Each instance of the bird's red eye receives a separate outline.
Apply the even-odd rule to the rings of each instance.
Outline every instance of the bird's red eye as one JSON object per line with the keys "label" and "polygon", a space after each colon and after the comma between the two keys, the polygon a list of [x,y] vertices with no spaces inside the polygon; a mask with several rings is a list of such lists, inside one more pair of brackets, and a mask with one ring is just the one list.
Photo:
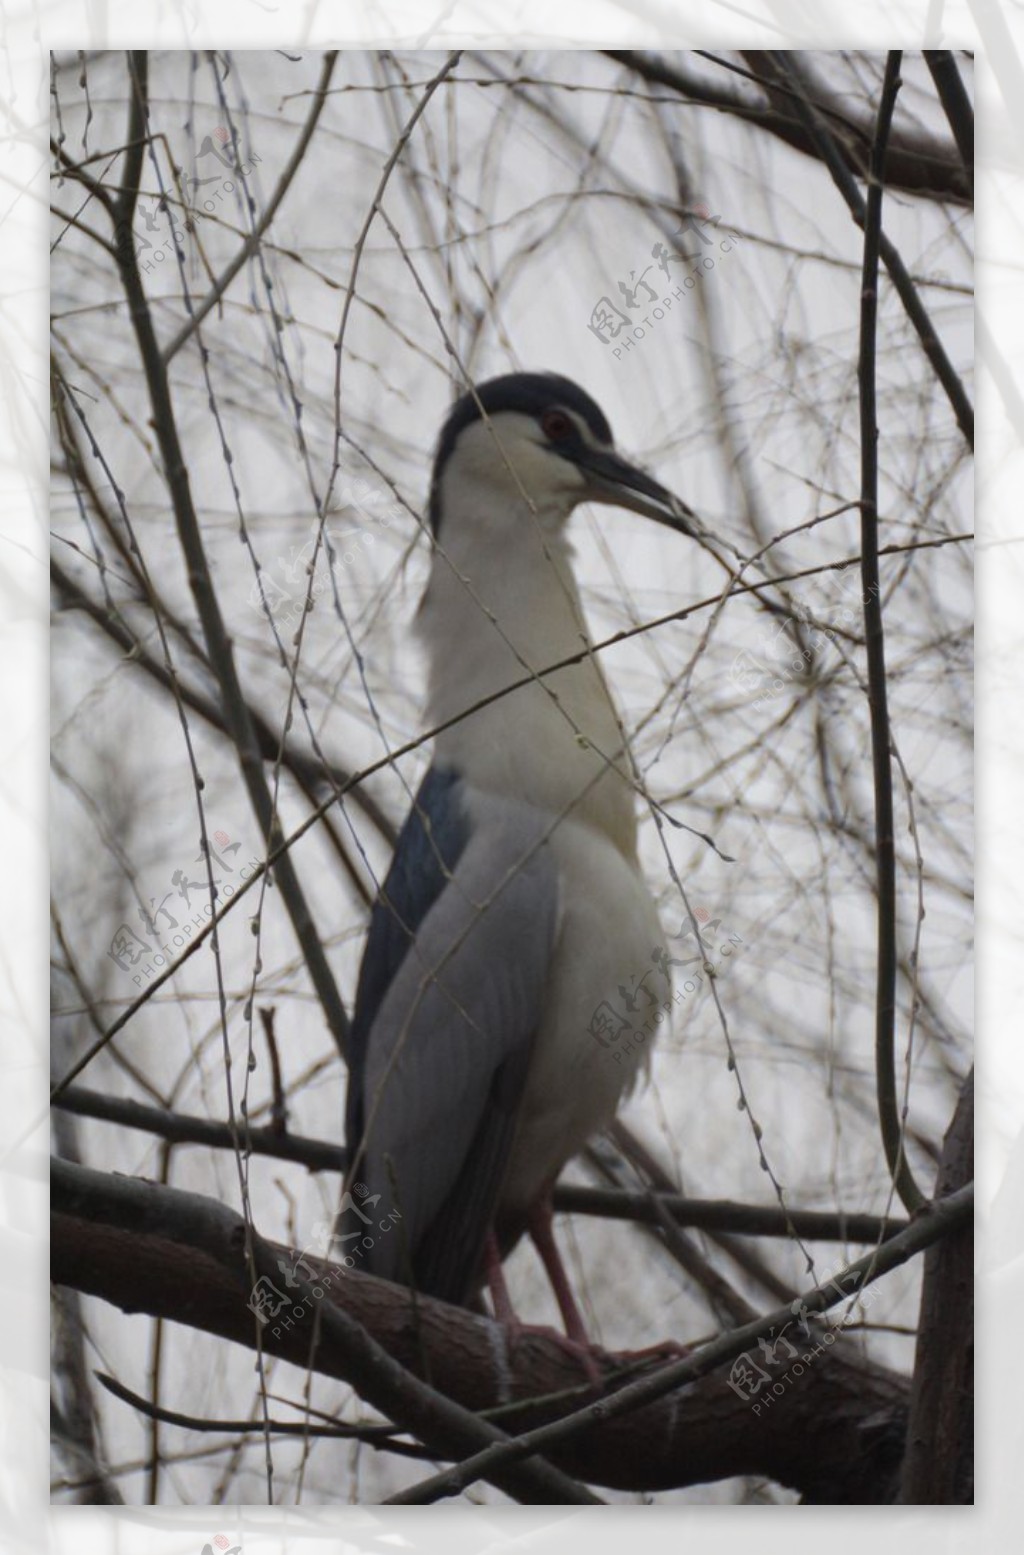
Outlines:
{"label": "bird's red eye", "polygon": [[550,410],[541,417],[541,428],[548,439],[555,442],[563,440],[570,436],[573,430],[573,423],[567,414],[559,410]]}

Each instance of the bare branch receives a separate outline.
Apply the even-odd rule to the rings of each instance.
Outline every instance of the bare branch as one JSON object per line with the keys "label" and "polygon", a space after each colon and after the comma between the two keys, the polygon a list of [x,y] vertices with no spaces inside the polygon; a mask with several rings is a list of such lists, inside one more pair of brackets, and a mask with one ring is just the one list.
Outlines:
{"label": "bare branch", "polygon": [[[414,1371],[427,1366],[435,1388],[470,1411],[494,1410],[510,1433],[553,1420],[553,1458],[565,1471],[614,1488],[655,1490],[748,1473],[767,1474],[812,1500],[865,1503],[884,1499],[902,1455],[907,1382],[859,1358],[840,1331],[815,1328],[797,1347],[819,1351],[773,1405],[769,1424],[717,1369],[774,1327],[777,1332],[794,1322],[788,1306],[721,1339],[674,1368],[679,1386],[660,1371],[603,1397],[587,1416],[585,1434],[579,1434],[580,1419],[563,1411],[585,1393],[575,1364],[560,1346],[540,1334],[525,1334],[511,1355],[495,1322],[354,1272],[345,1272],[305,1253],[323,1296],[309,1310],[348,1313],[386,1352]],[[147,1310],[251,1347],[255,1324],[239,1282],[245,1264],[229,1269],[224,1252],[241,1238],[241,1222],[227,1208],[200,1196],[58,1163],[53,1167],[53,1278],[132,1311]],[[809,1315],[852,1293],[859,1281],[876,1277],[960,1223],[970,1214],[970,1192],[939,1205],[883,1249],[836,1278],[841,1286],[803,1297]],[[316,1337],[308,1315],[304,1321],[268,1324],[261,1333],[264,1350],[317,1372],[355,1382],[346,1342],[323,1317]],[[405,1423],[406,1403],[391,1397],[383,1412],[398,1424]],[[609,1356],[602,1368],[613,1389],[623,1367]],[[530,1436],[509,1444],[519,1454],[536,1450]],[[294,1252],[267,1244],[270,1255],[295,1260]]]}
{"label": "bare branch", "polygon": [[[809,156],[820,157],[820,148],[793,104],[796,93],[782,84],[766,65],[766,55],[745,51],[750,70],[702,50],[697,54],[756,84],[765,95],[759,100],[730,89],[688,68],[683,55],[675,54],[671,60],[639,51],[605,50],[606,54],[649,82],[673,89],[685,100],[714,107],[761,128]],[[963,204],[969,202],[972,195],[959,165],[949,148],[933,137],[903,129],[894,147],[891,184],[910,193]],[[819,112],[828,118],[836,137],[841,156],[851,174],[864,176],[872,132],[868,119],[854,120],[848,108],[841,109],[822,83],[815,80],[810,96]],[[804,74],[809,70],[805,59],[801,63]]]}
{"label": "bare branch", "polygon": [[282,172],[276,187],[257,221],[235,255],[200,302],[192,306],[189,319],[163,348],[162,358],[166,367],[225,293],[234,278],[258,249],[302,163],[326,101],[338,53],[335,49],[326,53],[309,113],[288,162]]}
{"label": "bare branch", "polygon": [[910,1214],[919,1210],[926,1201],[914,1179],[904,1152],[904,1123],[897,1104],[895,1068],[896,886],[891,739],[888,705],[882,606],[878,561],[878,435],[875,372],[879,258],[887,140],[899,86],[900,51],[889,52],[871,161],[871,175],[865,218],[858,378],[860,401],[861,468],[861,562],[875,801],[875,855],[877,887],[876,1065],[880,1123],[887,1161],[901,1199]]}
{"label": "bare branch", "polygon": [[[879,236],[879,253],[930,362],[946,394],[968,446],[974,450],[974,412],[962,381],[953,366],[920,299],[917,289],[896,248],[883,232]],[[863,229],[866,220],[867,206],[839,153],[829,130],[811,104],[798,95],[795,99],[798,111],[808,130],[819,146],[822,156],[856,224]],[[785,53],[771,56],[782,75],[792,77],[791,65]]]}
{"label": "bare branch", "polygon": [[[681,1226],[759,1237],[788,1236],[788,1221],[796,1225],[801,1235],[813,1240],[872,1243],[887,1239],[905,1229],[906,1223],[865,1214],[795,1209],[784,1212],[774,1205],[749,1205],[722,1200],[692,1199],[680,1194],[658,1194],[658,1204]],[[63,1091],[54,1104],[63,1111],[136,1129],[178,1144],[194,1144],[217,1149],[234,1149],[237,1137],[226,1123],[156,1107],[72,1085]],[[349,1164],[346,1148],[271,1127],[256,1127],[246,1121],[241,1124],[244,1148],[253,1154],[300,1164],[312,1172],[332,1171],[344,1176]],[[558,1211],[654,1225],[661,1223],[657,1205],[649,1194],[625,1190],[563,1184],[554,1189],[554,1206]]]}
{"label": "bare branch", "polygon": [[[906,1228],[908,1222],[856,1212],[847,1213],[793,1208],[782,1210],[776,1205],[750,1205],[724,1200],[698,1199],[679,1194],[657,1194],[658,1203],[680,1225],[703,1230],[759,1237],[787,1237],[792,1225],[807,1240],[873,1243],[889,1239]],[[658,1211],[649,1194],[625,1190],[563,1184],[555,1189],[554,1208],[570,1213],[597,1215],[607,1218],[656,1225],[660,1222]]]}
{"label": "bare branch", "polygon": [[[154,431],[157,437],[191,587],[205,636],[209,657],[220,686],[226,724],[238,754],[242,774],[266,844],[273,849],[281,837],[279,820],[263,770],[258,744],[236,669],[232,645],[218,603],[191,494],[187,463],[180,440],[166,363],[162,359],[126,216],[132,209],[138,193],[137,185],[121,192],[118,262],[152,406]],[[340,1053],[344,1055],[349,1023],[335,981],[292,861],[283,851],[275,866],[275,875],[330,1029]],[[133,116],[144,116],[148,64],[144,53],[133,55]],[[137,176],[139,161],[131,162]]]}
{"label": "bare branch", "polygon": [[924,50],[924,56],[930,70],[959,151],[972,197],[974,184],[974,122],[973,109],[965,88],[952,50]]}
{"label": "bare branch", "polygon": [[[411,1374],[335,1296],[322,1300],[328,1280],[344,1287],[353,1277],[324,1264],[316,1282],[310,1282],[295,1264],[300,1255],[266,1242],[232,1210],[212,1200],[131,1178],[110,1176],[54,1159],[51,1168],[51,1202],[57,1213],[54,1277],[61,1283],[118,1301],[127,1311],[155,1305],[150,1285],[161,1263],[175,1310],[165,1311],[166,1299],[161,1297],[156,1315],[179,1318],[249,1344],[259,1339],[262,1352],[286,1354],[297,1364],[323,1366],[321,1352],[366,1399],[400,1427],[414,1432],[439,1455],[456,1455],[483,1442],[506,1446],[508,1436]],[[493,1482],[515,1499],[539,1504],[594,1504],[597,1499],[541,1460],[536,1465],[499,1474]],[[282,1280],[277,1259],[288,1256],[290,1288],[299,1290],[300,1298],[291,1304],[293,1317],[276,1325],[284,1335],[294,1328],[295,1337],[278,1346],[273,1329],[260,1330],[258,1318],[248,1304],[251,1263],[259,1279]],[[97,1289],[98,1247],[102,1244],[118,1281],[100,1278],[107,1290]],[[163,1254],[147,1269],[143,1246],[163,1242]],[[214,1283],[206,1301],[191,1283],[195,1272]],[[123,1259],[137,1263],[137,1274],[113,1294],[127,1272]],[[295,1311],[307,1309],[312,1320],[303,1330]],[[187,1247],[191,1266],[182,1268],[182,1254]],[[84,1245],[94,1235],[97,1240],[92,1253]]]}
{"label": "bare branch", "polygon": [[[972,1504],[974,1481],[974,1226],[969,1219],[956,1234],[929,1249],[926,1255],[905,1457],[899,1501],[906,1504],[931,1505]],[[946,1135],[936,1188],[937,1197],[957,1191],[974,1173],[974,1076],[970,1071]]]}
{"label": "bare branch", "polygon": [[[151,979],[144,993],[126,1007],[107,1029],[55,1083],[50,1092],[51,1103],[87,1067],[117,1032],[121,1030],[167,981],[190,959],[253,885],[319,822],[333,803],[370,776],[420,748],[441,733],[520,688],[615,645],[662,626],[687,619],[694,612],[722,604],[723,594],[716,594],[695,604],[673,611],[653,621],[617,632],[604,640],[512,682],[393,750],[386,756],[355,773],[339,793],[322,802],[290,835],[278,843],[239,885],[231,899],[193,936],[179,958]],[[802,569],[783,578],[730,586],[726,594],[730,598],[753,593],[801,578],[819,576],[859,560],[859,554],[836,563]],[[879,549],[879,556],[962,543],[974,538],[970,535],[960,534],[906,546],[893,545]]]}
{"label": "bare branch", "polygon": [[797,1307],[809,1313],[821,1313],[863,1289],[884,1274],[960,1228],[973,1215],[973,1186],[934,1204],[913,1221],[901,1235],[845,1269],[835,1280],[801,1294],[794,1303],[764,1316],[698,1349],[692,1357],[660,1367],[654,1374],[627,1384],[610,1398],[587,1406],[557,1421],[524,1433],[506,1448],[486,1449],[479,1456],[390,1499],[390,1504],[425,1504],[456,1492],[493,1471],[496,1457],[523,1459],[608,1419],[629,1413],[677,1388],[704,1376],[742,1354],[760,1339],[786,1327]]}

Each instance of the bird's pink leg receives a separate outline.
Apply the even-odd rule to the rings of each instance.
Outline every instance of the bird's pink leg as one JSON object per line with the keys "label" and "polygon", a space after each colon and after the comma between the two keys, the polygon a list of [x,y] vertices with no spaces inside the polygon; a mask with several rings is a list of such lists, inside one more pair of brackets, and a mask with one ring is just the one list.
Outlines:
{"label": "bird's pink leg", "polygon": [[[551,1235],[549,1208],[547,1237],[550,1253],[546,1255],[538,1243],[538,1249],[553,1285],[568,1332],[568,1337],[547,1326],[524,1324],[515,1313],[504,1276],[498,1245],[493,1232],[488,1235],[485,1246],[485,1274],[496,1318],[506,1330],[512,1351],[525,1335],[538,1335],[555,1343],[581,1365],[591,1383],[598,1388],[602,1384],[601,1371],[596,1362],[594,1348],[588,1340]],[[551,1271],[550,1256],[554,1259],[560,1278],[561,1292]],[[568,1310],[563,1301],[563,1292],[568,1300]]]}
{"label": "bird's pink leg", "polygon": [[[527,1220],[527,1229],[541,1259],[559,1307],[565,1329],[565,1335],[544,1326],[524,1324],[515,1313],[508,1290],[496,1237],[489,1232],[485,1246],[485,1274],[496,1318],[507,1331],[512,1350],[524,1335],[535,1334],[547,1337],[580,1363],[592,1384],[597,1388],[603,1385],[603,1371],[598,1359],[605,1354],[589,1338],[553,1235],[553,1214],[550,1198],[545,1197],[534,1206]],[[693,1348],[669,1340],[640,1351],[617,1352],[617,1359],[631,1362],[688,1356]]]}
{"label": "bird's pink leg", "polygon": [[504,1276],[502,1263],[496,1238],[493,1231],[488,1233],[485,1246],[485,1271],[496,1319],[516,1334],[522,1327],[514,1311]]}
{"label": "bird's pink leg", "polygon": [[568,1277],[554,1238],[553,1229],[553,1213],[550,1199],[546,1196],[532,1208],[527,1224],[527,1228],[543,1264],[558,1304],[568,1340],[589,1352],[592,1346],[570,1285]]}
{"label": "bird's pink leg", "polygon": [[[527,1223],[528,1230],[544,1265],[561,1313],[569,1344],[585,1356],[588,1373],[593,1376],[597,1370],[595,1360],[598,1349],[589,1338],[553,1235],[553,1213],[550,1198],[546,1195],[533,1208]],[[630,1362],[646,1360],[687,1357],[694,1348],[668,1340],[642,1350],[617,1352],[619,1358]]]}

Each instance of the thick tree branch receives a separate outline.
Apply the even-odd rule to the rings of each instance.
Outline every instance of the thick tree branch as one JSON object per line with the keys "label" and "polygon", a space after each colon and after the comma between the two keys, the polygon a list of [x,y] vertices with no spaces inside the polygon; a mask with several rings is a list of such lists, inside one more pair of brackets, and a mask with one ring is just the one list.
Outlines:
{"label": "thick tree branch", "polygon": [[[801,1293],[794,1303],[760,1317],[700,1347],[691,1357],[658,1367],[653,1373],[628,1383],[610,1397],[585,1405],[557,1420],[525,1432],[505,1448],[489,1448],[451,1470],[391,1499],[392,1504],[416,1504],[434,1501],[481,1478],[488,1478],[498,1464],[556,1448],[558,1444],[586,1435],[595,1424],[634,1413],[643,1406],[657,1401],[679,1387],[708,1376],[724,1363],[746,1356],[747,1347],[790,1326],[794,1311],[805,1315],[825,1312],[835,1304],[865,1289],[873,1281],[960,1227],[973,1212],[973,1188],[965,1189],[934,1205],[915,1220],[903,1234],[850,1266],[826,1284]],[[873,1500],[881,1500],[877,1485]]]}
{"label": "thick tree branch", "polygon": [[[644,52],[605,50],[607,56],[625,66],[647,82],[676,91],[682,100],[713,107],[761,128],[806,155],[820,160],[820,148],[793,104],[794,92],[780,83],[765,53],[744,53],[750,69],[746,71],[724,60],[730,73],[753,82],[762,95],[756,96],[718,83],[687,66],[684,55],[674,54],[671,60]],[[890,183],[908,193],[967,205],[973,193],[955,153],[935,137],[904,128],[894,143]],[[819,80],[804,80],[815,105],[833,129],[842,162],[851,176],[864,177],[871,138],[871,123],[852,119],[846,107],[841,112],[833,96]],[[801,59],[801,74],[807,78],[808,65]]]}
{"label": "thick tree branch", "polygon": [[[56,1213],[51,1270],[57,1282],[104,1295],[85,1282],[100,1260],[112,1259],[126,1283],[117,1302],[128,1312],[146,1309],[144,1290],[152,1300],[151,1278],[167,1280],[177,1299],[157,1315],[198,1325],[196,1308],[208,1303],[192,1285],[193,1268],[218,1288],[211,1293],[230,1329],[224,1335],[255,1346],[260,1319],[249,1305],[252,1267],[259,1285],[276,1282],[298,1292],[278,1314],[278,1322],[259,1333],[260,1353],[276,1353],[274,1329],[296,1333],[287,1357],[301,1366],[317,1365],[321,1349],[332,1356],[337,1370],[368,1402],[442,1456],[457,1456],[485,1445],[512,1445],[505,1433],[411,1374],[344,1304],[324,1297],[320,1280],[347,1281],[343,1272],[266,1242],[235,1213],[216,1201],[127,1177],[109,1176],[56,1159],[51,1165],[51,1204]],[[521,1473],[500,1471],[491,1482],[518,1501],[539,1504],[593,1504],[596,1498],[541,1459]],[[155,1259],[148,1265],[143,1254],[137,1268],[132,1248],[141,1251],[150,1238]],[[171,1250],[178,1237],[177,1255],[186,1250],[191,1267],[183,1270]],[[94,1235],[100,1247],[90,1253],[87,1243]],[[306,1275],[314,1263],[319,1271],[312,1282]],[[73,1273],[77,1261],[83,1265],[81,1277]],[[70,1269],[64,1258],[73,1249]]]}
{"label": "thick tree branch", "polygon": [[[958,1232],[932,1248],[926,1253],[905,1462],[899,1501],[918,1505],[965,1504],[973,1503],[974,1323],[973,1275],[974,1255],[973,1222],[967,1221]],[[936,1188],[937,1197],[956,1191],[973,1177],[974,1135],[974,1070],[968,1076],[945,1139]]]}
{"label": "thick tree branch", "polygon": [[[680,1381],[665,1386],[665,1371],[603,1398],[603,1415],[574,1422],[551,1446],[549,1458],[565,1472],[616,1488],[657,1490],[750,1473],[764,1474],[816,1501],[873,1503],[891,1497],[902,1454],[907,1381],[861,1361],[840,1329],[827,1345],[823,1326],[802,1337],[785,1307],[669,1369]],[[242,1285],[241,1220],[230,1211],[202,1197],[57,1162],[53,1182],[53,1278],[130,1310],[163,1316],[252,1347],[256,1324]],[[503,1332],[491,1320],[437,1302],[306,1255],[324,1294],[316,1308],[333,1307],[350,1315],[392,1357],[413,1372],[425,1369],[435,1390],[474,1412],[500,1407],[503,1429],[518,1432],[559,1420],[567,1403],[548,1396],[572,1389],[585,1400],[575,1362],[543,1335],[526,1334],[510,1357]],[[405,1423],[395,1398],[384,1406],[352,1375],[350,1353],[322,1320],[316,1344],[309,1315],[287,1327],[271,1319],[262,1334],[263,1351],[346,1380],[399,1425]],[[731,1388],[724,1361],[748,1348],[758,1358],[755,1329],[767,1331],[774,1321],[811,1360],[792,1376],[788,1358],[768,1377],[787,1381],[768,1406],[769,1384],[753,1397]],[[971,1205],[969,1192],[936,1207],[844,1278],[847,1295],[872,1267],[880,1273],[961,1224]],[[238,1243],[238,1273],[224,1266],[224,1248]],[[608,1387],[621,1363],[607,1358]]]}
{"label": "thick tree branch", "polygon": [[925,50],[924,55],[959,150],[972,198],[974,186],[974,122],[973,109],[958,69],[954,54],[945,50]]}

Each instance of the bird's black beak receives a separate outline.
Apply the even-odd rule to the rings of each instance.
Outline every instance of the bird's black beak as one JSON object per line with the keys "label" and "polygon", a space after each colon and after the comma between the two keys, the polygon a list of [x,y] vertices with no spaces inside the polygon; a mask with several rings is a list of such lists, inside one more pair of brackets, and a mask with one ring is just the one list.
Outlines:
{"label": "bird's black beak", "polygon": [[574,460],[588,484],[587,499],[624,507],[662,523],[681,533],[696,538],[696,517],[687,505],[638,467],[631,464],[613,451],[588,447],[574,452]]}

